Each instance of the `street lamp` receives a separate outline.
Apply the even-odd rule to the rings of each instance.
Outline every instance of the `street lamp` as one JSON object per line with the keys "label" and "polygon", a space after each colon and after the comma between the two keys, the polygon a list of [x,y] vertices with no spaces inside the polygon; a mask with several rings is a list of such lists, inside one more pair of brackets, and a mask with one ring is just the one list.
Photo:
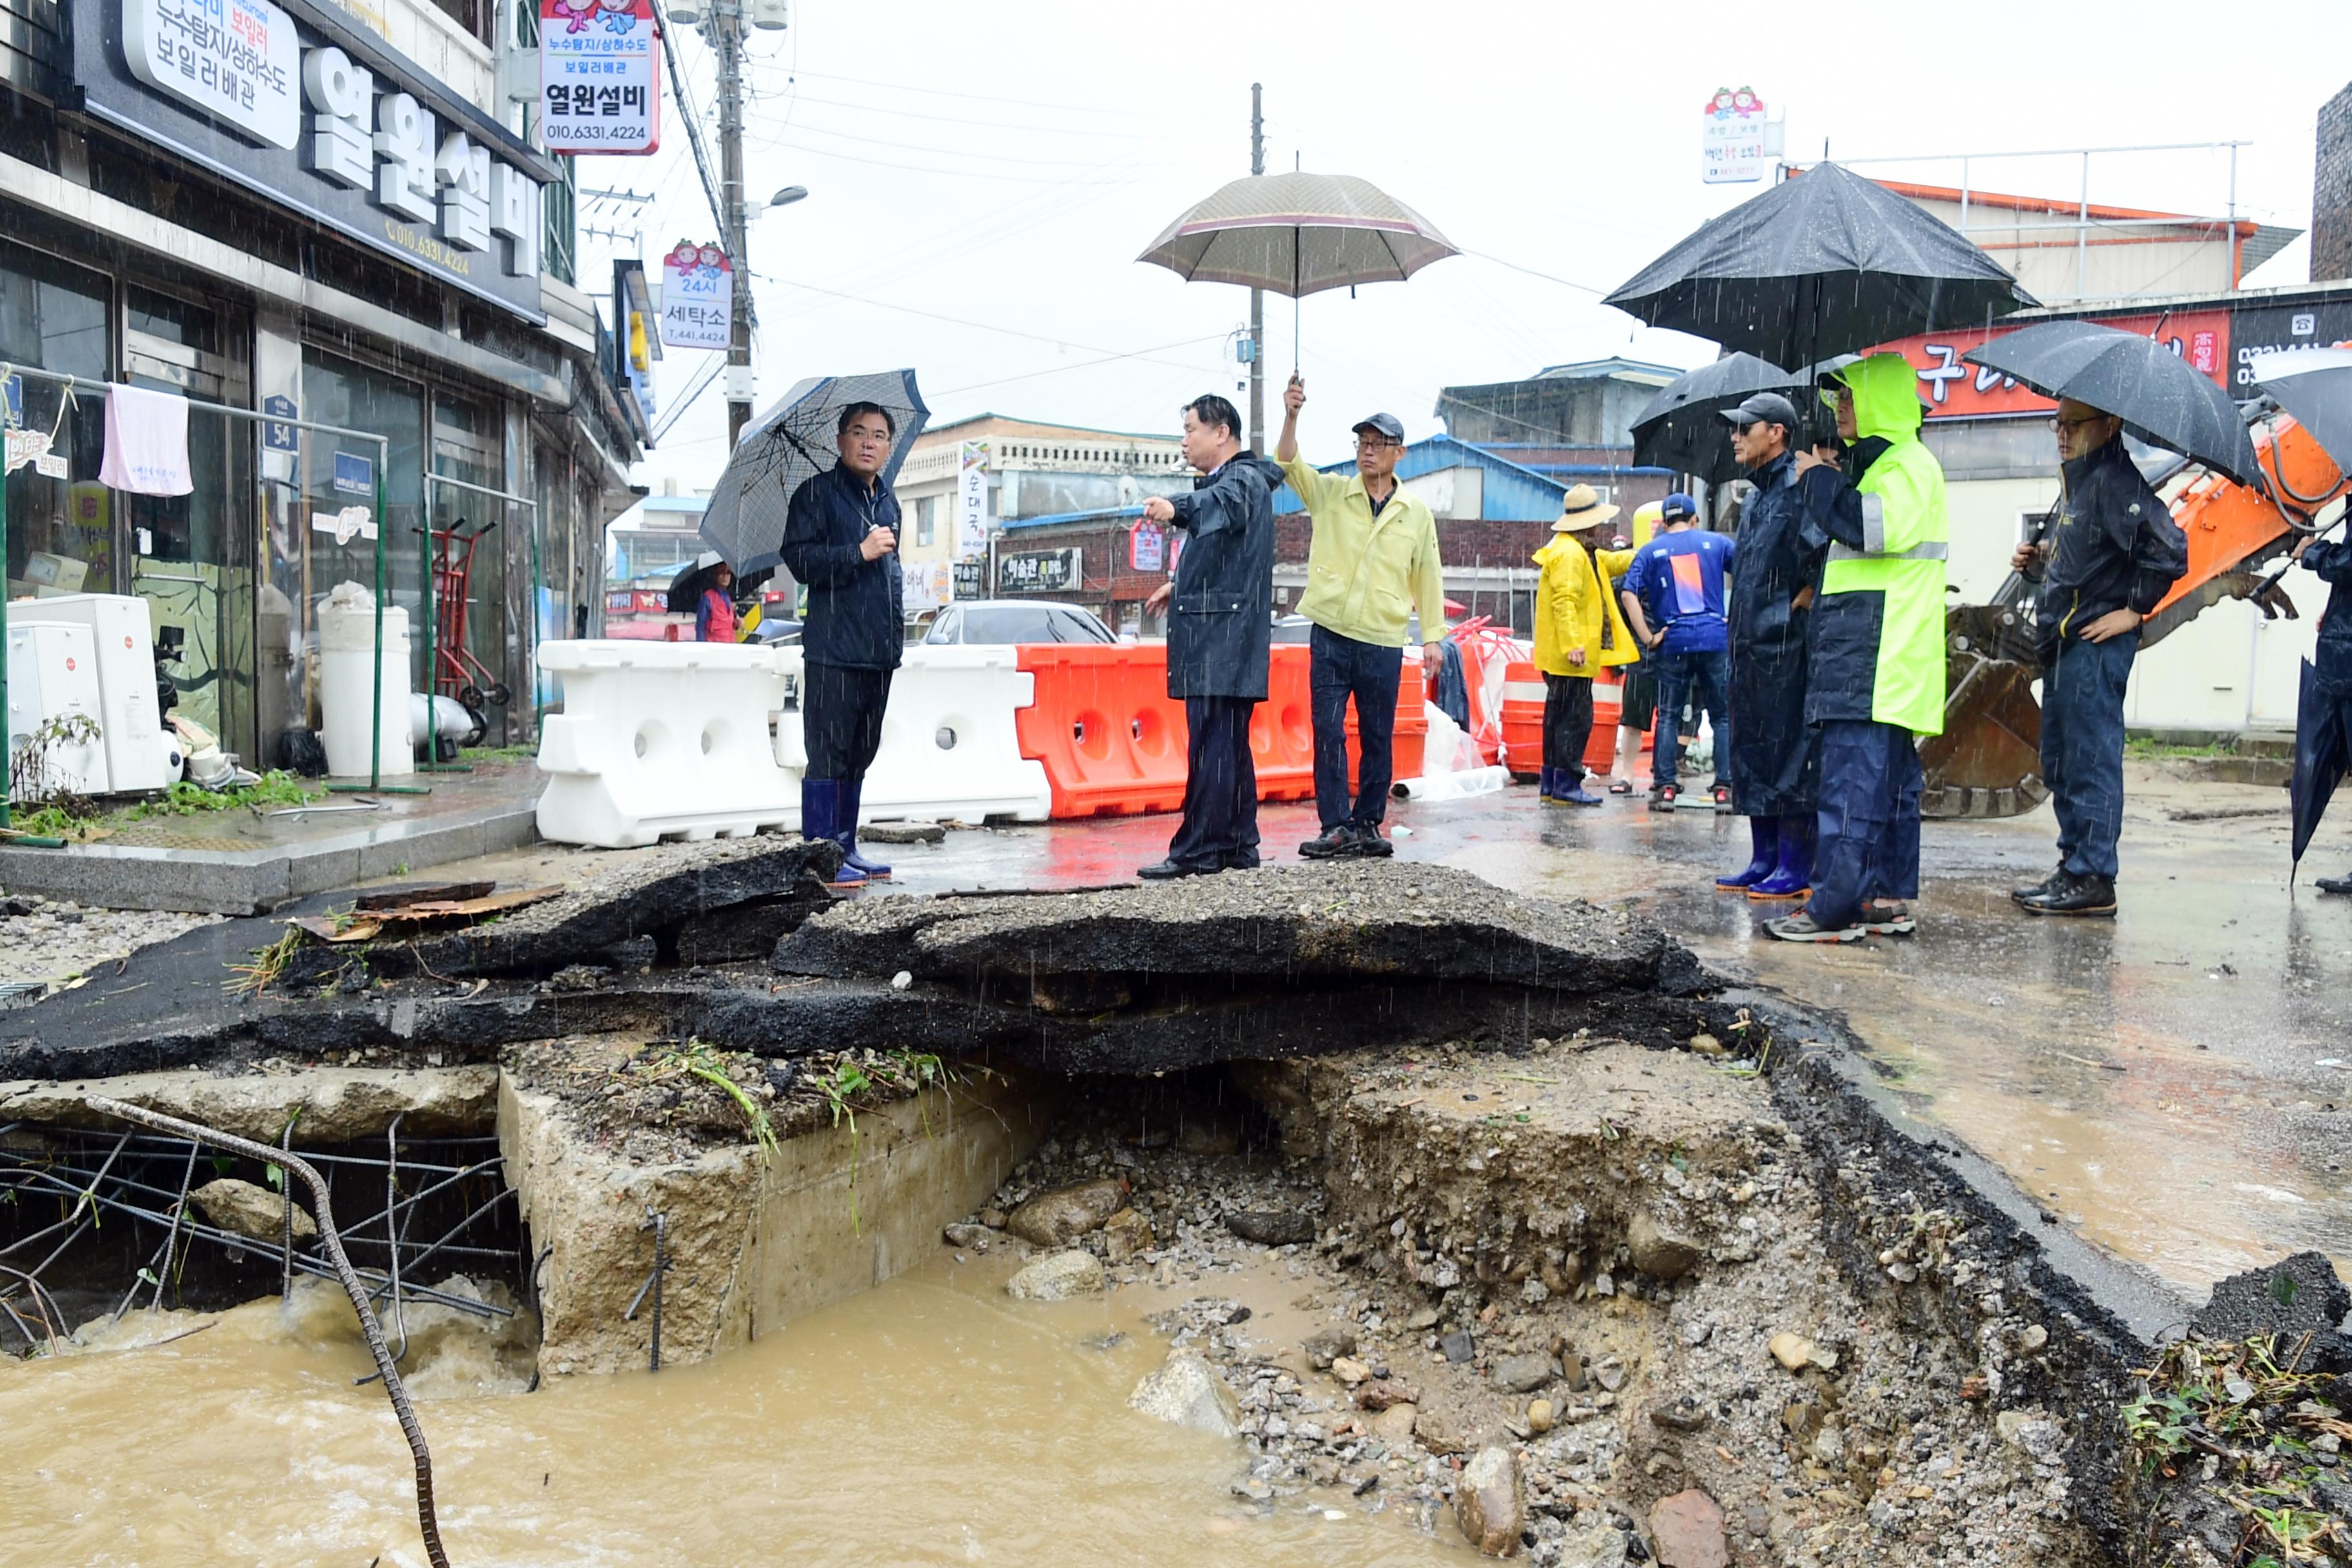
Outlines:
{"label": "street lamp", "polygon": [[805,186],[791,185],[778,190],[772,197],[767,206],[772,208],[788,205],[806,198],[809,193]]}

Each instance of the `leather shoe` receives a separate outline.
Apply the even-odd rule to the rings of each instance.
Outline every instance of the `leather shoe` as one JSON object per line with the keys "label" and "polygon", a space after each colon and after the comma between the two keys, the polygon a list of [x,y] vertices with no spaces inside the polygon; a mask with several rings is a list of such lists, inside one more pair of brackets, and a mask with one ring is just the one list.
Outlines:
{"label": "leather shoe", "polygon": [[1213,874],[1219,868],[1198,868],[1182,865],[1171,859],[1139,868],[1137,874],[1139,878],[1148,880],[1170,880],[1196,876]]}
{"label": "leather shoe", "polygon": [[2116,911],[2116,900],[2112,879],[2098,876],[2080,876],[2062,871],[2046,889],[2017,901],[2028,913],[2045,916],[2088,917],[2112,918]]}
{"label": "leather shoe", "polygon": [[2062,865],[2037,884],[2011,889],[2010,895],[2012,900],[2021,904],[2030,899],[2040,897],[2048,894],[2065,874]]}
{"label": "leather shoe", "polygon": [[1369,828],[1359,826],[1352,827],[1352,844],[1347,854],[1353,858],[1391,858],[1393,853],[1393,844],[1375,828]]}

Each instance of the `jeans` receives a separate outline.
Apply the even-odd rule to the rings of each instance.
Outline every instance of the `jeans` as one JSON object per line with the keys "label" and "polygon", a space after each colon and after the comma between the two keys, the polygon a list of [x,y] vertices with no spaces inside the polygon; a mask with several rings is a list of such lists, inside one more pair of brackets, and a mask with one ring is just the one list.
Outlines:
{"label": "jeans", "polygon": [[1566,773],[1569,787],[1580,788],[1585,773],[1584,756],[1593,725],[1593,680],[1588,678],[1545,673],[1546,695],[1542,737],[1542,767]]}
{"label": "jeans", "polygon": [[861,782],[878,751],[884,715],[894,671],[813,663],[803,665],[801,699],[809,779]]}
{"label": "jeans", "polygon": [[1821,927],[1838,931],[1855,925],[1864,900],[1906,900],[1916,897],[1920,843],[1920,798],[1924,782],[1914,733],[1900,726],[1864,721],[1832,721],[1822,723],[1817,847],[1807,911]]}
{"label": "jeans", "polygon": [[1675,782],[1681,720],[1685,704],[1693,696],[1712,724],[1716,782],[1724,781],[1730,746],[1730,724],[1726,700],[1728,679],[1728,653],[1724,649],[1708,650],[1659,651],[1645,657],[1655,663],[1657,689],[1654,762],[1654,789]]}
{"label": "jeans", "polygon": [[[1349,639],[1317,625],[1310,637],[1310,684],[1316,795],[1321,826],[1327,830],[1345,823],[1373,830],[1384,820],[1392,772],[1392,740],[1401,681],[1402,649]],[[1352,802],[1349,795],[1346,719],[1351,696],[1357,713],[1360,756],[1357,787]]]}
{"label": "jeans", "polygon": [[1181,822],[1170,845],[1169,860],[1192,870],[1248,868],[1258,865],[1257,794],[1249,730],[1255,698],[1208,697],[1187,699],[1188,768]]}
{"label": "jeans", "polygon": [[2118,869],[2117,844],[2123,812],[2124,700],[2126,683],[2140,638],[2137,630],[2095,644],[2067,637],[2058,644],[2053,662],[2044,670],[2041,743],[2042,772],[2051,794],[2059,826],[2058,847],[2063,868],[2070,874],[2114,879]]}

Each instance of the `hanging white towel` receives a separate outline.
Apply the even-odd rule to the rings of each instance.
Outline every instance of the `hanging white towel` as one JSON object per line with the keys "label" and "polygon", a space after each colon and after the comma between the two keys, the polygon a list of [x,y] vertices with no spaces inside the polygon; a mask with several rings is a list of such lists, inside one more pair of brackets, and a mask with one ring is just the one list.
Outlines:
{"label": "hanging white towel", "polygon": [[181,396],[110,383],[105,418],[105,447],[100,479],[110,488],[134,493],[162,496],[185,495],[194,490],[187,444],[188,402]]}

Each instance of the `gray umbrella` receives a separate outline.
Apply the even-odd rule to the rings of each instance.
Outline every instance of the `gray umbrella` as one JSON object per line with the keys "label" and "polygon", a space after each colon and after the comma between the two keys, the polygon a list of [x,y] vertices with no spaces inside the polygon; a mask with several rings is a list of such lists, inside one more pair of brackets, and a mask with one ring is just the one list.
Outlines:
{"label": "gray umbrella", "polygon": [[1685,374],[1666,385],[1638,414],[1631,426],[1637,465],[1670,468],[1716,485],[1743,477],[1744,471],[1732,453],[1728,425],[1719,416],[1753,394],[1771,390],[1799,401],[1805,386],[1804,377],[1748,353],[1732,353]]}
{"label": "gray umbrella", "polygon": [[2340,469],[2352,469],[2352,350],[2339,347],[2310,347],[2265,353],[2254,355],[2249,367],[2256,383],[2312,435]]}
{"label": "gray umbrella", "polygon": [[[1460,253],[1429,221],[1360,177],[1294,173],[1246,177],[1231,182],[1178,218],[1136,259],[1170,268],[1187,281],[1211,281],[1262,289],[1297,300],[1313,292],[1369,282],[1404,280],[1425,266]],[[1294,314],[1294,360],[1297,353],[1297,318]]]}
{"label": "gray umbrella", "polygon": [[1923,331],[1979,325],[2036,301],[1979,247],[1906,199],[1834,164],[1822,163],[1787,180],[1702,226],[1605,300],[1651,325],[1689,332],[1780,364],[1798,364]]}
{"label": "gray umbrella", "polygon": [[855,403],[871,402],[889,411],[895,430],[890,457],[879,478],[887,486],[929,417],[910,368],[859,374],[805,378],[746,431],[716,483],[698,528],[703,542],[734,564],[739,580],[777,566],[790,499],[802,482],[837,461],[835,433],[841,411]]}
{"label": "gray umbrella", "polygon": [[2224,389],[2154,339],[2085,321],[2045,321],[1990,340],[1962,358],[2011,377],[2045,396],[2074,399],[2122,419],[2124,427],[2141,439],[2204,464],[2242,484],[2265,489],[2244,417]]}

